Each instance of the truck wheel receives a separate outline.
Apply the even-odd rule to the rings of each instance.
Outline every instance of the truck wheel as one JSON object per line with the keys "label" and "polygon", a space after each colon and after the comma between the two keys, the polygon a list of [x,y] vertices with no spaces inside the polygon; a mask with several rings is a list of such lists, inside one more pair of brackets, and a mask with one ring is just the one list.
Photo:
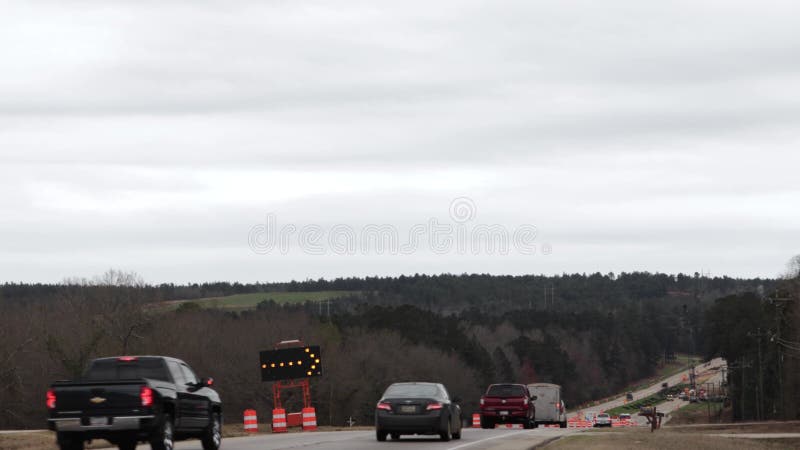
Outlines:
{"label": "truck wheel", "polygon": [[382,442],[386,441],[388,433],[388,432],[382,430],[378,428],[376,428],[376,437],[377,441]]}
{"label": "truck wheel", "polygon": [[151,450],[173,450],[174,446],[173,427],[172,419],[169,415],[165,415],[157,428],[153,433],[150,438]]}
{"label": "truck wheel", "polygon": [[57,442],[60,450],[84,450],[84,442],[83,437],[79,434],[74,434],[59,432],[57,435]]}
{"label": "truck wheel", "polygon": [[567,428],[567,422],[565,421],[561,422],[560,421],[560,425],[559,423],[560,428]]}
{"label": "truck wheel", "polygon": [[535,421],[530,420],[526,420],[523,424],[523,428],[526,429],[534,429],[536,424]]}
{"label": "truck wheel", "polygon": [[219,413],[212,413],[211,422],[204,432],[202,439],[202,445],[204,450],[218,450],[221,445],[221,423]]}
{"label": "truck wheel", "polygon": [[137,442],[134,438],[134,440],[128,440],[120,442],[117,445],[119,449],[120,450],[135,450],[137,446]]}

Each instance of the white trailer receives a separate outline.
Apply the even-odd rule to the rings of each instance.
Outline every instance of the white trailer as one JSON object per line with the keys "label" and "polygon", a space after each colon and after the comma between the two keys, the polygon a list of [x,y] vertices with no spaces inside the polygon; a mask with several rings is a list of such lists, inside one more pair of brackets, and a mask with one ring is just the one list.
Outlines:
{"label": "white trailer", "polygon": [[562,428],[566,428],[567,422],[566,408],[561,396],[561,386],[556,384],[546,383],[537,383],[533,384],[529,384],[528,388],[534,400],[535,412],[535,420],[536,424],[557,424]]}

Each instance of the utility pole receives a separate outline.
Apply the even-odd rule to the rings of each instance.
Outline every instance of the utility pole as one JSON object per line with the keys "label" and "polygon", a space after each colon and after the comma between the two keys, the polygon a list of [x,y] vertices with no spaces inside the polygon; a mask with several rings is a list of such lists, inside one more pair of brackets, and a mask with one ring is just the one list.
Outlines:
{"label": "utility pole", "polygon": [[544,309],[546,312],[547,308],[547,288],[546,286],[542,289],[544,289]]}
{"label": "utility pole", "polygon": [[548,294],[549,292],[550,300],[550,304],[554,306],[554,288],[551,284],[551,286],[545,286],[544,289],[544,309],[547,310],[548,308]]}
{"label": "utility pole", "polygon": [[762,363],[761,340],[762,337],[767,337],[768,333],[762,333],[760,326],[755,333],[749,332],[748,331],[747,336],[757,338],[757,351],[758,373],[758,382],[756,394],[756,410],[757,420],[763,420],[764,399],[763,382],[763,367]]}
{"label": "utility pole", "polygon": [[784,420],[785,409],[783,385],[783,371],[782,367],[783,359],[783,351],[780,343],[781,335],[781,326],[783,319],[783,312],[785,304],[794,300],[792,298],[784,297],[768,297],[769,302],[775,305],[777,313],[777,317],[776,332],[775,336],[770,338],[770,342],[777,341],[777,346],[778,390],[779,394],[780,418]]}
{"label": "utility pole", "polygon": [[741,416],[739,420],[745,420],[745,410],[746,388],[746,369],[751,367],[750,363],[746,361],[742,355],[737,363],[728,363],[728,371],[729,369],[728,378],[730,383],[731,370],[737,370],[737,369],[741,371],[741,378],[740,395],[741,395],[739,407]]}

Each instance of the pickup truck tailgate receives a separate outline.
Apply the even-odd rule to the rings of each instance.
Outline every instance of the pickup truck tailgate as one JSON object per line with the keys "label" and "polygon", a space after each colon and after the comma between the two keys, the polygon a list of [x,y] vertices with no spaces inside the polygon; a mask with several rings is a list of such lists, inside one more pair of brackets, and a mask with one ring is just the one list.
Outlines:
{"label": "pickup truck tailgate", "polygon": [[84,415],[112,415],[122,413],[128,414],[138,412],[142,409],[141,390],[145,383],[140,380],[132,380],[128,382],[120,381],[112,382],[71,384],[60,386],[54,386],[56,397],[56,412],[65,415],[79,414]]}
{"label": "pickup truck tailgate", "polygon": [[510,408],[527,408],[527,403],[524,398],[508,398],[488,397],[484,397],[484,405],[485,409],[495,409]]}

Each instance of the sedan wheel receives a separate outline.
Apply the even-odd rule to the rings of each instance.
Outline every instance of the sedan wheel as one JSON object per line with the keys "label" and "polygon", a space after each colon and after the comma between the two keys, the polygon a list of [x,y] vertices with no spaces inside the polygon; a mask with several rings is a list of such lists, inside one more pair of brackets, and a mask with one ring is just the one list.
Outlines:
{"label": "sedan wheel", "polygon": [[452,433],[452,439],[457,440],[461,438],[462,427],[461,423],[461,419],[460,416],[457,422],[458,424],[458,429]]}
{"label": "sedan wheel", "polygon": [[444,430],[440,433],[440,437],[442,441],[449,441],[451,438],[451,427],[450,418],[448,417],[446,421],[445,430]]}

